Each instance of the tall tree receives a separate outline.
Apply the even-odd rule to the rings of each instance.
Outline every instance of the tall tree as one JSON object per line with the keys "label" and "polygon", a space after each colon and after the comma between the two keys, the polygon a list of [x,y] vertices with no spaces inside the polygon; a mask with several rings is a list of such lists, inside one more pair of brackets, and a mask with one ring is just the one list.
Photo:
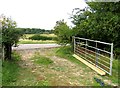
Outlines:
{"label": "tall tree", "polygon": [[7,59],[11,60],[12,58],[11,57],[12,49],[12,45],[15,44],[19,39],[21,35],[22,37],[22,34],[19,29],[16,29],[16,22],[11,19],[12,18],[7,18],[6,16],[2,15],[1,16],[1,20],[0,21],[2,24],[2,44],[4,48],[5,54],[4,52],[5,59]]}
{"label": "tall tree", "polygon": [[72,33],[70,27],[69,29],[69,25],[68,27],[66,22],[63,21],[65,20],[59,20],[61,21],[57,21],[55,26],[54,29],[54,33],[57,35],[58,39],[57,38],[58,42],[58,43],[63,44],[67,45],[65,44],[70,43],[71,39],[71,35]]}

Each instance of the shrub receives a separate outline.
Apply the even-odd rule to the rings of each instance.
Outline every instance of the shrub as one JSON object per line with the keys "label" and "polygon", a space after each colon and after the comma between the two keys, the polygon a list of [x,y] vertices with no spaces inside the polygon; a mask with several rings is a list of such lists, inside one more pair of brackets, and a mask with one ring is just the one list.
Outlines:
{"label": "shrub", "polygon": [[119,59],[120,61],[120,48],[115,48],[114,52],[115,54],[114,53],[115,59]]}

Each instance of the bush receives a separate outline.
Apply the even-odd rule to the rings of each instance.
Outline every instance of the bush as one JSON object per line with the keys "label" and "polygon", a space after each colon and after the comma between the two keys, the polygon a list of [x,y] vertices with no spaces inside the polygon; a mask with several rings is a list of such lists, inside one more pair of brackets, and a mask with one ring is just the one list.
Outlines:
{"label": "bush", "polygon": [[61,21],[57,21],[55,26],[54,29],[55,36],[56,34],[58,39],[57,40],[59,44],[66,45],[69,43],[71,43],[71,40],[73,33],[71,29],[71,27],[70,29],[66,22],[63,21],[65,20],[59,20]]}
{"label": "bush", "polygon": [[30,37],[29,38],[29,39],[34,40],[53,40],[53,37],[42,36],[38,35],[34,35]]}
{"label": "bush", "polygon": [[115,59],[119,59],[120,61],[120,48],[115,48],[114,52],[115,54],[114,53]]}

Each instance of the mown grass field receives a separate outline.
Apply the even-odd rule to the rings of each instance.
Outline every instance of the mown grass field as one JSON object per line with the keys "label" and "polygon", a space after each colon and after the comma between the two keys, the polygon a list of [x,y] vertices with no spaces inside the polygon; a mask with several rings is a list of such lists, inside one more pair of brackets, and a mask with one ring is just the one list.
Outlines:
{"label": "mown grass field", "polygon": [[19,44],[47,44],[56,43],[56,41],[54,40],[34,40],[28,39],[31,37],[35,35],[37,35],[49,37],[56,38],[57,36],[53,34],[24,34],[20,39],[18,43]]}
{"label": "mown grass field", "polygon": [[56,43],[56,41],[52,40],[44,40],[46,41],[40,40],[34,40],[24,39],[20,39],[18,43],[19,44],[47,44]]}
{"label": "mown grass field", "polygon": [[[58,37],[54,34],[38,34],[38,35],[50,37]],[[25,34],[23,35],[25,39],[26,39],[34,35],[37,35],[35,34]]]}
{"label": "mown grass field", "polygon": [[[105,86],[109,86],[109,88],[114,85],[118,85],[118,60],[114,60],[113,63],[113,75],[111,76],[107,75],[105,76],[101,76],[99,75],[94,71],[76,59],[71,55],[73,55],[72,48],[69,46],[65,47],[48,49],[30,50],[17,51],[18,54],[15,53],[14,55],[14,59],[18,59],[13,61],[15,62],[4,62],[3,65],[3,79],[2,81],[4,86],[27,86],[99,86],[101,85],[94,80],[95,77],[101,79],[105,84]],[[21,56],[21,61],[20,59]],[[21,55],[18,55],[19,54]]]}

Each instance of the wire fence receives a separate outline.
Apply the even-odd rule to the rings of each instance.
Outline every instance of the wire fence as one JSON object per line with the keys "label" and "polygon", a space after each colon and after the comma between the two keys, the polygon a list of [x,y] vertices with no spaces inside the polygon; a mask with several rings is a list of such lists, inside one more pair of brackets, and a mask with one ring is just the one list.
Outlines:
{"label": "wire fence", "polygon": [[113,53],[113,43],[108,43],[94,40],[86,39],[85,38],[73,37],[74,43],[74,53],[83,59],[95,66],[107,73],[107,74],[112,75],[112,69]]}

